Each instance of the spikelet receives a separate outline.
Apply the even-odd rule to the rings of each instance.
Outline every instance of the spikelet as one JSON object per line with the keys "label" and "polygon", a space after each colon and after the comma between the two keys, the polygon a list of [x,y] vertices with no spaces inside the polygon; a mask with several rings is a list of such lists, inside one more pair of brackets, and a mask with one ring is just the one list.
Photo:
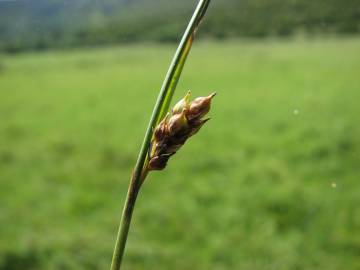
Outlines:
{"label": "spikelet", "polygon": [[190,91],[171,109],[171,115],[168,113],[155,129],[150,148],[148,167],[148,170],[161,170],[165,168],[169,158],[177,152],[184,144],[188,138],[196,134],[209,119],[201,119],[209,112],[212,99],[215,95],[214,93],[206,97],[199,97],[190,102]]}

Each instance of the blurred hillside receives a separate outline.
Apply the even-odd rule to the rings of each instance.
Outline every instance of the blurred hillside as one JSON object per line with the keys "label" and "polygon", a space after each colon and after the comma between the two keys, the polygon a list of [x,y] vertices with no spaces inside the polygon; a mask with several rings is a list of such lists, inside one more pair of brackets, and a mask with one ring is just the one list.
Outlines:
{"label": "blurred hillside", "polygon": [[[65,47],[97,45],[141,41],[155,41],[166,42],[177,41],[197,1],[193,0],[174,1],[164,0],[140,1],[122,0],[109,0],[103,1],[91,0],[69,1],[21,0],[23,1],[6,1],[0,2],[0,50],[13,52],[30,49],[42,49],[52,47]],[[202,30],[202,35],[220,39],[224,38],[244,36],[249,37],[262,37],[272,35],[288,36],[300,31],[312,34],[321,33],[358,33],[360,29],[360,7],[355,0],[338,1],[334,0],[316,0],[312,1],[304,0],[289,0],[285,1],[275,0],[223,0],[213,1],[207,21]]]}
{"label": "blurred hillside", "polygon": [[[47,1],[43,0],[16,0],[14,1],[0,1],[0,50],[11,52],[32,49],[40,49],[55,47],[91,46],[95,45],[142,41],[153,41],[168,42],[177,41],[197,1],[193,0],[176,1],[172,0],[139,0],[135,1],[127,0],[80,0],[76,1],[62,0]],[[207,36],[220,39],[239,36],[254,37],[263,37],[271,35],[287,36],[299,32],[304,32],[309,34],[328,33],[360,33],[360,7],[355,0],[338,1],[334,0],[286,0],[216,0],[212,2],[207,21],[201,32],[202,36]]]}

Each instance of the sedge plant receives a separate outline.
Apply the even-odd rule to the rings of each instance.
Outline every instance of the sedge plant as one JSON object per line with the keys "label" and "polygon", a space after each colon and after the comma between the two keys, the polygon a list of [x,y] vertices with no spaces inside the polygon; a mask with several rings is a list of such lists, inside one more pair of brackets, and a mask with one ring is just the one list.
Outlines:
{"label": "sedge plant", "polygon": [[151,116],[139,154],[132,175],[121,218],[114,251],[111,266],[111,270],[120,270],[133,211],[138,193],[148,173],[153,170],[160,170],[164,169],[169,158],[177,152],[187,139],[197,133],[199,130],[208,120],[203,118],[209,111],[212,98],[215,96],[215,93],[205,97],[200,97],[190,102],[190,92],[181,100],[168,112],[171,101],[187,57],[193,43],[194,37],[199,25],[202,20],[211,0],[200,0],[187,27],[172,61],[162,86]]}

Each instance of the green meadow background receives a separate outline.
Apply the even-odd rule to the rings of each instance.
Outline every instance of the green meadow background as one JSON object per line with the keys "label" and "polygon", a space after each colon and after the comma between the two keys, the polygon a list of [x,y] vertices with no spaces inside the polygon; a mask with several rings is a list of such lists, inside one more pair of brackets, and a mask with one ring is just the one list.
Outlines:
{"label": "green meadow background", "polygon": [[[125,256],[124,269],[134,270],[189,269],[203,270],[241,269],[245,270],[298,269],[356,270],[360,268],[360,72],[360,37],[305,39],[300,38],[255,40],[233,39],[220,42],[202,40],[195,43],[177,90],[174,101],[180,98],[190,89],[195,97],[217,92],[210,115],[212,120],[174,156],[165,171],[150,173],[137,202]],[[104,48],[61,50],[0,56],[0,270],[31,269],[108,269],[110,262],[119,220],[129,179],[158,92],[176,45],[144,43]]]}

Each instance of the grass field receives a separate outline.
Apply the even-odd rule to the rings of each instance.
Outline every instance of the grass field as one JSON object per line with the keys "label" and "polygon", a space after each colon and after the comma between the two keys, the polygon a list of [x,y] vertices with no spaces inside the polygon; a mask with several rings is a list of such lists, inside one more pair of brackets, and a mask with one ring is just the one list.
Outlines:
{"label": "grass field", "polygon": [[[137,203],[125,257],[124,269],[196,269],[241,269],[245,270],[284,269],[339,269],[354,270],[360,267],[360,38],[283,41],[234,41],[222,43],[200,42],[196,44],[190,56],[176,94],[176,100],[190,88],[196,97],[217,90],[217,94],[211,114],[212,120],[171,161],[166,171],[153,173],[148,178]],[[108,269],[118,224],[129,179],[157,93],[175,48],[169,45],[139,45],[126,47],[34,53],[0,57],[0,270],[29,269]]]}

